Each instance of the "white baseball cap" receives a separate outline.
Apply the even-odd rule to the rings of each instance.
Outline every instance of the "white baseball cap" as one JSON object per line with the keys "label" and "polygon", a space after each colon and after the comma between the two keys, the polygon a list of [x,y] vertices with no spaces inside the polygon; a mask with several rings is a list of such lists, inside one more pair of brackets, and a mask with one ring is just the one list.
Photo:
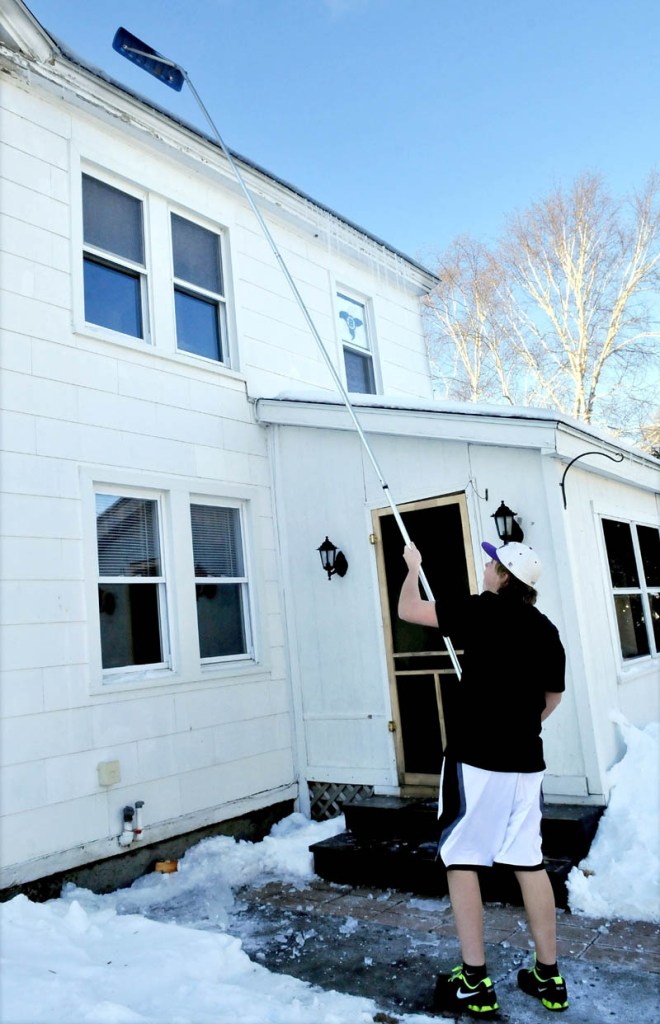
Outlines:
{"label": "white baseball cap", "polygon": [[490,557],[501,563],[511,573],[527,585],[534,586],[542,571],[542,564],[538,556],[530,546],[515,542],[509,542],[497,548],[488,542],[482,542],[482,549],[488,553]]}

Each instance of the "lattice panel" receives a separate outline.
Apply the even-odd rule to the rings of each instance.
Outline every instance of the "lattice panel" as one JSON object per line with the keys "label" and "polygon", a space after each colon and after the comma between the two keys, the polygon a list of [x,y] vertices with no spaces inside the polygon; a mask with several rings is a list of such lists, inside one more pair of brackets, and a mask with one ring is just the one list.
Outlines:
{"label": "lattice panel", "polygon": [[313,820],[320,821],[327,820],[338,816],[343,813],[342,805],[349,800],[361,800],[373,796],[373,786],[350,784],[339,784],[323,782],[308,782],[311,802],[311,816]]}

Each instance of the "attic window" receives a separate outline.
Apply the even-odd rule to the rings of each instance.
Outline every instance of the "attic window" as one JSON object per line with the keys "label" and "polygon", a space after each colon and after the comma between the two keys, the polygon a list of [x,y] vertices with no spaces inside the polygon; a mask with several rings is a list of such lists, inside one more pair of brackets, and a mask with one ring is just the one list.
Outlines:
{"label": "attic window", "polygon": [[367,307],[364,303],[342,292],[337,292],[338,331],[343,350],[344,366],[347,390],[354,393],[376,394],[376,387],[372,347],[369,328]]}

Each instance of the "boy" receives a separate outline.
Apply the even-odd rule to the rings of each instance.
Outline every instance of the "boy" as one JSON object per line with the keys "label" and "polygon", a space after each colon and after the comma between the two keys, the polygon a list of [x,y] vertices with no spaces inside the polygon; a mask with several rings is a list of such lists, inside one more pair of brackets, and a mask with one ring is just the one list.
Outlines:
{"label": "boy", "polygon": [[438,1012],[470,1012],[476,1016],[490,1016],[499,1008],[495,990],[486,970],[482,903],[477,868],[499,863],[511,866],[520,885],[535,949],[535,965],[518,973],[518,985],[552,1011],[568,1008],[567,988],[556,963],[556,914],[553,890],[543,864],[541,849],[541,786],[545,767],[540,725],[559,704],[564,688],[565,653],[555,626],[535,608],[535,584],[542,570],[539,558],[529,546],[511,542],[497,549],[485,542],[481,546],[491,557],[485,568],[482,593],[461,601],[429,602],[421,598],[418,580],[422,556],[412,544],[403,550],[408,572],[400,593],[398,614],[406,621],[439,628],[446,637],[458,633],[465,637],[461,681],[457,685],[457,713],[450,723],[441,779],[439,853],[447,872],[448,886],[464,964],[437,978],[433,1008]]}

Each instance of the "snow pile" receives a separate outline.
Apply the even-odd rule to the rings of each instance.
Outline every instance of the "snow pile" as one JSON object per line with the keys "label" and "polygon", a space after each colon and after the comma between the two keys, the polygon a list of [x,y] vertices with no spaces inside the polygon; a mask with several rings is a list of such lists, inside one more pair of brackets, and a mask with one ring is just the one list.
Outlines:
{"label": "snow pile", "polygon": [[239,841],[227,836],[218,836],[203,840],[189,849],[179,862],[177,872],[169,874],[152,873],[137,879],[129,889],[122,889],[102,896],[69,884],[63,891],[63,899],[76,901],[87,910],[111,908],[122,914],[137,913],[150,917],[199,928],[226,930],[234,903],[234,891],[242,886],[265,884],[270,878],[302,885],[313,876],[313,858],[308,846],[337,834],[346,828],[343,816],[321,823],[311,822],[300,813],[295,813],[277,823],[268,836],[258,843]]}
{"label": "snow pile", "polygon": [[[278,823],[262,842],[253,844],[222,836],[205,840],[187,852],[175,874],[154,873],[137,880],[131,888],[100,896],[69,885],[62,898],[39,904],[20,896],[0,906],[1,953],[0,998],[3,1024],[225,1024],[373,1024],[378,1009],[372,1000],[321,990],[296,979],[272,973],[249,959],[239,940],[226,933],[235,888],[248,884],[262,884],[273,878],[302,884],[313,876],[313,861],[307,847],[344,829],[344,818],[318,824],[296,813]],[[402,1024],[432,1024],[431,1016],[414,1014],[401,1017]]]}
{"label": "snow pile", "polygon": [[608,776],[612,787],[608,806],[601,819],[597,833],[589,853],[580,866],[572,869],[567,882],[570,910],[595,917],[647,921],[660,924],[660,769],[658,739],[660,735],[660,723],[651,723],[643,731],[635,727],[618,714],[612,718],[620,727],[626,747],[625,757],[610,769]]}

